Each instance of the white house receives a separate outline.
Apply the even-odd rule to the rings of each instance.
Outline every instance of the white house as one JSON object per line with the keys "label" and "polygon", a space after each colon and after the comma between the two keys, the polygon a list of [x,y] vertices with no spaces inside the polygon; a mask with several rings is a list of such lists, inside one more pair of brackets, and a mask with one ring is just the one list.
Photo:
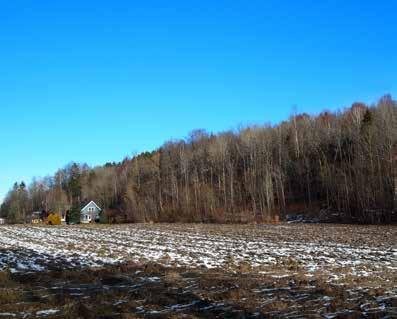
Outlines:
{"label": "white house", "polygon": [[5,223],[5,219],[4,218],[0,218],[0,225],[6,224]]}
{"label": "white house", "polygon": [[80,222],[83,223],[89,223],[94,222],[99,220],[99,215],[102,209],[93,201],[91,201],[85,206],[81,209]]}

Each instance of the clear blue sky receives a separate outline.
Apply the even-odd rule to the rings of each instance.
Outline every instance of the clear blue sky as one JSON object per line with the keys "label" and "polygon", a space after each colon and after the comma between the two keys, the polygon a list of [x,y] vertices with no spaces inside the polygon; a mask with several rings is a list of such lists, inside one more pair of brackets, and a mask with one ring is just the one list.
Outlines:
{"label": "clear blue sky", "polygon": [[294,105],[301,111],[316,113],[325,108],[332,109],[348,106],[355,101],[373,102],[385,93],[397,94],[397,44],[396,1],[215,1],[211,0],[189,1],[98,1],[13,0],[0,2],[0,201],[14,181],[30,181],[32,177],[51,174],[72,160],[95,165],[118,160],[135,152],[154,149],[170,138],[184,138],[194,127],[216,132],[235,127],[239,124],[277,122],[288,117]]}

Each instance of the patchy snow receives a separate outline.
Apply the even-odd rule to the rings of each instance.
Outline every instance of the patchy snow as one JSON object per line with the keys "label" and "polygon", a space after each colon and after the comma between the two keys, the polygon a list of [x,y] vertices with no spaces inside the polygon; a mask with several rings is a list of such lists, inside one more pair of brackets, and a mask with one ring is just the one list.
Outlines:
{"label": "patchy snow", "polygon": [[37,311],[36,314],[37,316],[44,317],[56,314],[57,313],[61,311],[57,309],[47,309],[49,310],[45,310]]}
{"label": "patchy snow", "polygon": [[[31,226],[0,226],[0,269],[8,269],[13,272],[41,271],[57,268],[70,268],[100,267],[104,265],[121,263],[129,261],[141,262],[150,261],[172,266],[203,267],[209,268],[230,267],[245,263],[252,267],[273,266],[282,268],[290,263],[306,271],[307,275],[318,272],[329,276],[330,282],[336,282],[348,274],[353,276],[362,277],[376,276],[385,272],[394,272],[397,268],[397,249],[395,245],[382,245],[365,242],[352,245],[339,241],[311,239],[299,240],[292,234],[288,236],[291,231],[297,231],[297,226],[283,225],[240,227],[193,225],[170,225],[166,224],[154,225],[139,224],[135,225],[94,226],[63,226],[59,227]],[[343,274],[339,272],[340,268],[346,270]]]}

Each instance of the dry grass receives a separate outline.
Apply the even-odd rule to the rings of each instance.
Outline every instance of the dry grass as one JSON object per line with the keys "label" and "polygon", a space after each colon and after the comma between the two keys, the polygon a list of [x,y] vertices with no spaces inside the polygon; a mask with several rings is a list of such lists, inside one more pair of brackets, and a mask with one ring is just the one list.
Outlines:
{"label": "dry grass", "polygon": [[0,288],[0,305],[4,305],[18,302],[22,297],[21,293],[16,289],[10,288]]}
{"label": "dry grass", "polygon": [[0,288],[7,287],[9,287],[13,282],[11,278],[11,273],[7,270],[3,270],[5,271],[0,271]]}
{"label": "dry grass", "polygon": [[[39,274],[15,274],[11,276],[1,272],[1,282],[14,287],[0,290],[0,310],[15,313],[24,311],[33,314],[39,310],[48,309],[57,309],[61,312],[53,317],[72,318],[138,318],[146,317],[153,318],[211,318],[215,317],[242,318],[250,318],[259,313],[267,317],[284,317],[297,312],[305,316],[316,318],[327,313],[343,312],[347,309],[360,313],[361,306],[366,304],[373,308],[379,307],[382,299],[392,312],[396,303],[392,297],[385,297],[385,290],[380,288],[351,292],[358,287],[353,281],[350,286],[331,286],[321,274],[309,278],[303,274],[290,272],[288,276],[274,276],[276,269],[267,269],[271,274],[262,273],[264,269],[242,269],[238,271],[226,272],[219,270],[176,268],[165,267],[154,263],[143,264],[135,263],[128,263],[115,267],[107,267],[95,270],[46,272]],[[77,291],[80,295],[74,295]]]}

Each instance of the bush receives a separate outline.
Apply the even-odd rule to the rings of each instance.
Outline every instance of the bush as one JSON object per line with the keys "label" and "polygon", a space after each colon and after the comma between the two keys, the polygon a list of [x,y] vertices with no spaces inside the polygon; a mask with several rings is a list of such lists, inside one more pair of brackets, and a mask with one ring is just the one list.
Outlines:
{"label": "bush", "polygon": [[108,215],[105,210],[102,210],[99,214],[99,223],[105,224],[109,223],[109,220]]}
{"label": "bush", "polygon": [[47,218],[46,223],[49,225],[61,225],[61,218],[59,214],[55,213],[51,213]]}

